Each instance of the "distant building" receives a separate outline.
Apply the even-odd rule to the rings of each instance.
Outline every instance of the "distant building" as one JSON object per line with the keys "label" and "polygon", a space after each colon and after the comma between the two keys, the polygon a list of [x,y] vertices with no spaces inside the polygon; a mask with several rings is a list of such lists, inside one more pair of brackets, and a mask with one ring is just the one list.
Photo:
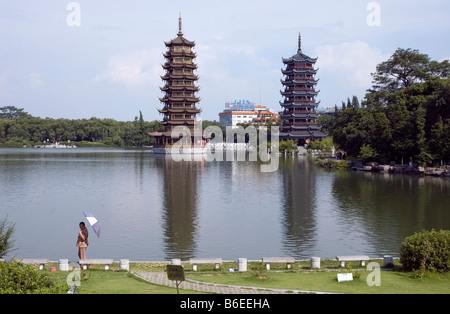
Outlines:
{"label": "distant building", "polygon": [[312,58],[302,53],[301,42],[301,38],[299,34],[297,54],[289,58],[281,60],[287,67],[281,71],[284,76],[281,82],[285,89],[280,92],[285,99],[280,103],[283,109],[280,115],[282,122],[280,128],[280,139],[290,139],[295,140],[300,146],[311,140],[324,138],[326,135],[320,129],[316,121],[318,114],[316,109],[319,104],[316,100],[318,93],[315,89],[318,80],[314,79],[317,72],[314,68],[317,58]]}
{"label": "distant building", "polygon": [[219,113],[219,122],[220,126],[225,127],[230,126],[235,127],[239,124],[266,125],[268,125],[269,121],[276,122],[279,118],[279,114],[265,106],[259,106],[247,100],[236,100],[233,102],[229,102],[225,104],[225,108],[223,112]]}

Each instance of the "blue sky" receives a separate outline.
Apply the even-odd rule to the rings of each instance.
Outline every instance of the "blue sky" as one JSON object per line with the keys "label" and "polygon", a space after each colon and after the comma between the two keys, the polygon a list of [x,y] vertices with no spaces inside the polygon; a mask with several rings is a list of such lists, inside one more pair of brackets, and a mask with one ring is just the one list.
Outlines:
{"label": "blue sky", "polygon": [[[128,0],[80,0],[76,1],[54,0],[0,0],[0,106],[12,105],[21,108],[35,116],[74,119],[96,117],[125,121],[132,120],[142,111],[145,120],[162,119],[156,109],[163,106],[159,103],[163,59],[164,42],[174,38],[178,31],[178,16],[181,11],[184,37],[196,42],[196,47],[201,101],[198,106],[203,110],[200,118],[218,121],[218,113],[223,110],[225,102],[243,98],[281,111],[281,59],[290,57],[297,52],[297,36],[301,32],[304,54],[319,58],[317,62],[321,108],[332,107],[355,94],[362,100],[367,89],[371,87],[371,74],[379,63],[388,59],[397,48],[414,48],[438,61],[450,58],[450,2],[446,0],[415,1],[391,0],[368,1],[364,0],[318,1],[288,0],[230,1],[203,0],[179,1]],[[70,26],[66,19],[79,16],[79,25]],[[379,18],[379,26],[369,26],[368,15],[370,22],[374,16]],[[78,4],[80,10],[67,8],[72,1]],[[375,3],[379,9],[374,9],[369,3]]]}

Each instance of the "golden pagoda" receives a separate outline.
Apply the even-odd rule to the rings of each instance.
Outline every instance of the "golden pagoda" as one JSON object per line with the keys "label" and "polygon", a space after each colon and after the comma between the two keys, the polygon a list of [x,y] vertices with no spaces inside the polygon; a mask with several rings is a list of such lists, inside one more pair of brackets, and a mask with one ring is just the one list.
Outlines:
{"label": "golden pagoda", "polygon": [[172,139],[172,132],[176,126],[185,126],[191,133],[190,146],[199,145],[198,139],[194,139],[194,126],[196,119],[196,115],[202,111],[195,106],[200,100],[196,95],[200,88],[195,85],[198,77],[195,73],[197,66],[194,62],[196,54],[193,50],[196,42],[190,41],[183,37],[181,14],[179,20],[179,29],[177,37],[166,43],[167,51],[163,54],[166,60],[163,66],[165,73],[161,78],[164,82],[164,86],[159,88],[165,95],[159,99],[164,106],[157,110],[164,116],[163,120],[159,122],[164,128],[157,132],[149,133],[149,135],[155,138],[154,148],[154,152],[167,153],[173,146],[183,136],[173,133],[177,136]]}

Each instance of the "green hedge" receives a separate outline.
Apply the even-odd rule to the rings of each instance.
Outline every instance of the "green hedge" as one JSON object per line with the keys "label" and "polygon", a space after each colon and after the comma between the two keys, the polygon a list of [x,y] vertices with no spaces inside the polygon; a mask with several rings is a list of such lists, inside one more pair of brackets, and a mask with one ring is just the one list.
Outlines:
{"label": "green hedge", "polygon": [[430,231],[423,231],[410,236],[405,239],[401,246],[400,253],[400,262],[406,270],[425,271],[431,271],[446,272],[450,270],[450,230],[445,230],[435,231],[434,229]]}
{"label": "green hedge", "polygon": [[55,282],[46,275],[33,268],[31,265],[25,265],[19,262],[6,262],[0,261],[0,294],[66,294],[69,287],[56,284]]}

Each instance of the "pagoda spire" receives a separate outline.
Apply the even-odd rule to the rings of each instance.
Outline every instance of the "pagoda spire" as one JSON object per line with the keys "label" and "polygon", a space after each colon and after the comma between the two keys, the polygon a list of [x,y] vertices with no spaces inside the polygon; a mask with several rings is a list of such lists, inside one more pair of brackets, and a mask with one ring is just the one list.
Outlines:
{"label": "pagoda spire", "polygon": [[182,22],[181,13],[180,11],[179,18],[179,29],[178,36],[182,36],[183,35],[182,30]]}
{"label": "pagoda spire", "polygon": [[301,45],[301,33],[299,33],[298,42],[298,53],[301,53],[302,52]]}

